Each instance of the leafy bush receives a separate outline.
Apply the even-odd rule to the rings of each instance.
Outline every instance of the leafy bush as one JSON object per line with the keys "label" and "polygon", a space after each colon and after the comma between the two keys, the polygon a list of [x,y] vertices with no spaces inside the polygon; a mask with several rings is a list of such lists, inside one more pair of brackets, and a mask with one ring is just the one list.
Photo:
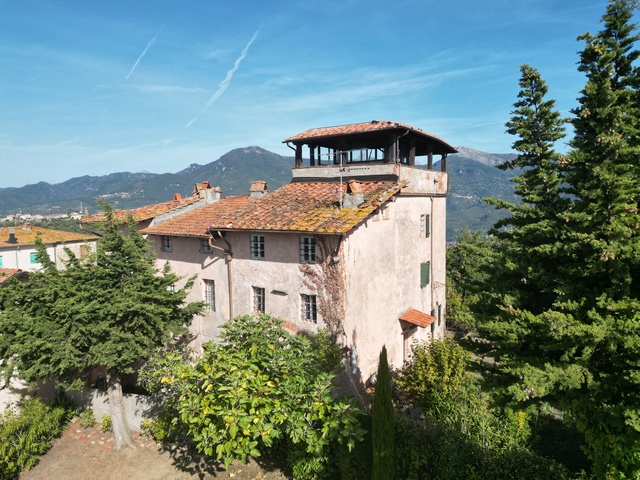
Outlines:
{"label": "leafy bush", "polygon": [[51,446],[52,441],[63,432],[72,414],[72,409],[67,405],[59,403],[49,406],[36,399],[32,399],[23,402],[20,406],[20,414],[9,410],[0,416],[0,478],[17,478],[20,472],[30,469],[37,464],[38,460],[37,456],[46,453]]}
{"label": "leafy bush", "polygon": [[112,430],[112,425],[111,416],[107,414],[108,415],[104,415],[100,423],[100,428],[101,432],[111,432]]}
{"label": "leafy bush", "polygon": [[344,441],[351,449],[364,434],[357,421],[358,409],[349,402],[335,399],[330,395],[331,381],[336,374],[323,369],[335,367],[335,362],[327,361],[327,349],[314,347],[314,343],[306,335],[290,335],[281,325],[282,321],[266,315],[237,317],[224,325],[221,344],[208,343],[203,346],[203,354],[194,362],[184,352],[166,352],[163,357],[152,359],[141,376],[148,389],[162,397],[167,408],[156,424],[149,425],[163,435],[190,439],[199,452],[222,461],[226,467],[234,460],[246,461],[247,457],[269,453],[275,442],[281,442],[288,447],[287,461],[296,479],[326,479],[331,466],[327,464],[332,443]]}
{"label": "leafy bush", "polygon": [[406,409],[411,415],[401,415],[397,418],[396,441],[397,454],[395,462],[398,478],[410,480],[426,478],[455,479],[459,478],[474,479],[556,479],[569,478],[566,469],[559,464],[534,453],[529,447],[530,428],[528,415],[525,411],[502,410],[492,407],[489,396],[479,390],[476,380],[467,371],[469,359],[468,354],[450,338],[444,341],[434,341],[429,344],[418,344],[414,347],[411,359],[403,368],[398,383],[405,391],[406,398],[416,407]]}
{"label": "leafy bush", "polygon": [[96,418],[92,409],[91,408],[87,408],[80,414],[79,419],[80,426],[83,428],[90,428],[94,426],[96,422]]}

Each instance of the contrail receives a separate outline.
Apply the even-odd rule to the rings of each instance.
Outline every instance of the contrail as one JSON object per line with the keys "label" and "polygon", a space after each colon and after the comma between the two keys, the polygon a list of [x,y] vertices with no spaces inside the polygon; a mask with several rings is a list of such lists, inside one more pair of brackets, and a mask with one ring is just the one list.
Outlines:
{"label": "contrail", "polygon": [[135,69],[148,50],[155,42],[162,30],[162,27],[159,32],[154,36],[140,55],[132,67],[125,79],[128,79]]}
{"label": "contrail", "polygon": [[196,117],[194,118],[186,124],[183,128],[187,128],[195,122],[198,118],[199,117]]}
{"label": "contrail", "polygon": [[218,89],[206,104],[207,106],[211,106],[224,92],[228,87],[234,74],[242,61],[246,56],[248,52],[250,47],[257,37],[260,31],[259,29],[253,36],[239,56],[235,62],[233,67],[228,71],[226,77],[219,85]]}

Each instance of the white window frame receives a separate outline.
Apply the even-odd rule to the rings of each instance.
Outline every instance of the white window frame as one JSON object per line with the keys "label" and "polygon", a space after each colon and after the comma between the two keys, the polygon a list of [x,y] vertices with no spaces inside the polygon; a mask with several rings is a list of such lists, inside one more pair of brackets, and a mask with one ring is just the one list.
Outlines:
{"label": "white window frame", "polygon": [[316,264],[316,238],[311,236],[301,236],[300,239],[300,257],[301,263]]}
{"label": "white window frame", "polygon": [[215,285],[215,281],[210,279],[203,279],[204,302],[206,310],[213,312],[216,312],[216,306]]}
{"label": "white window frame", "polygon": [[250,250],[251,248],[251,258],[254,259],[263,260],[265,257],[265,239],[264,235],[252,234],[251,237]]}
{"label": "white window frame", "polygon": [[207,238],[203,239],[202,240],[202,252],[208,254],[213,253],[213,249],[209,243],[209,239]]}
{"label": "white window frame", "polygon": [[309,322],[317,324],[318,319],[317,314],[317,295],[307,294],[301,294],[301,321]]}
{"label": "white window frame", "polygon": [[431,234],[431,221],[430,214],[422,214],[420,220],[420,236],[425,238],[429,238]]}
{"label": "white window frame", "polygon": [[170,236],[163,236],[161,237],[162,247],[162,251],[168,252],[172,252],[172,237]]}
{"label": "white window frame", "polygon": [[252,286],[252,312],[258,314],[263,314],[265,313],[266,295],[265,288],[260,287]]}

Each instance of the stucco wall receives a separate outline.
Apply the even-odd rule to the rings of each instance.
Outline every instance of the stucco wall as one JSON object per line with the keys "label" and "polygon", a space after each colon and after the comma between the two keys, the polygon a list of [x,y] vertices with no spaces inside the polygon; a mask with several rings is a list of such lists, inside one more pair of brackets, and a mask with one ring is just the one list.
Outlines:
{"label": "stucco wall", "polygon": [[[300,271],[299,246],[300,236],[296,234],[274,233],[265,233],[265,258],[261,260],[250,259],[250,233],[230,232],[216,244],[223,248],[228,248],[227,241],[233,252],[231,263],[227,261],[223,252],[216,249],[211,253],[203,252],[201,238],[172,237],[172,252],[163,251],[161,237],[150,237],[157,252],[159,269],[168,261],[173,271],[184,279],[175,286],[180,289],[193,274],[198,276],[186,301],[202,301],[205,297],[204,279],[215,281],[216,311],[205,311],[203,315],[194,318],[190,331],[195,337],[192,346],[198,350],[204,342],[215,339],[220,334],[220,326],[230,318],[228,271],[230,265],[232,277],[233,316],[253,313],[253,286],[265,288],[265,312],[294,324],[302,329],[313,330],[317,325],[301,320],[300,295],[317,293],[303,283],[304,274]],[[318,325],[322,325],[322,318],[318,315]]]}
{"label": "stucco wall", "polygon": [[[35,245],[17,245],[9,247],[0,248],[0,255],[2,258],[2,267],[7,268],[17,268],[26,271],[35,271],[41,269],[41,263],[31,263],[31,254],[36,252]],[[96,241],[85,242],[70,242],[63,244],[62,243],[46,245],[47,252],[49,256],[55,263],[58,268],[64,268],[64,261],[67,257],[65,247],[69,248],[76,256],[81,257],[89,252],[95,252],[96,246]]]}
{"label": "stucco wall", "polygon": [[[445,307],[444,288],[445,256],[444,227],[446,219],[444,209],[445,201],[444,197],[433,197],[399,196],[395,202],[389,203],[381,214],[368,220],[345,239],[345,267],[348,272],[346,297],[345,342],[348,347],[356,346],[359,367],[365,380],[375,373],[381,347],[386,344],[389,363],[395,367],[400,367],[405,359],[405,339],[399,317],[409,309],[416,309],[429,314],[440,304],[443,313]],[[430,283],[423,289],[420,284],[420,264],[431,260]],[[414,340],[428,340],[431,336],[431,328],[418,328],[406,344]],[[424,235],[421,215],[430,214],[431,225],[429,238]],[[443,317],[440,324],[436,324],[435,337],[442,337],[445,328]]]}

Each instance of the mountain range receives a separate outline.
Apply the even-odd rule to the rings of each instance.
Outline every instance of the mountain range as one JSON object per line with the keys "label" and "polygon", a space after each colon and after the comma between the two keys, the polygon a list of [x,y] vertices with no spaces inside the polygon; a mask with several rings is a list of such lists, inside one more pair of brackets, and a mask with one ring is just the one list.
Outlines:
{"label": "mountain range", "polygon": [[[58,184],[42,182],[21,187],[0,189],[0,217],[18,213],[45,214],[64,213],[86,209],[93,213],[97,210],[96,199],[101,197],[118,209],[128,209],[170,200],[177,192],[184,197],[191,195],[194,184],[206,181],[221,188],[224,196],[248,194],[251,183],[255,180],[265,180],[272,191],[290,181],[293,158],[279,155],[256,146],[231,150],[217,160],[204,165],[194,164],[176,173],[157,174],[144,172],[135,173],[123,172],[102,176],[87,176],[77,177]],[[503,214],[480,200],[484,197],[497,197],[508,201],[517,202],[510,180],[516,173],[500,170],[495,166],[515,156],[511,154],[491,154],[464,147],[458,147],[459,153],[447,156],[447,169],[450,174],[450,189],[447,207],[447,240],[453,240],[458,232],[465,226],[473,230],[487,230]]]}

